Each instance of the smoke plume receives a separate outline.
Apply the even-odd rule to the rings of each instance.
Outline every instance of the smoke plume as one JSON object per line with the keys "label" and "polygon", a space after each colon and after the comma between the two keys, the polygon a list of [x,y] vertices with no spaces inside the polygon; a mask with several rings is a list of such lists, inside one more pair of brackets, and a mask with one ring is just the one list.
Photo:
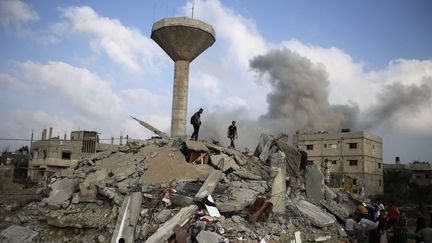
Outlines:
{"label": "smoke plume", "polygon": [[384,86],[382,91],[377,94],[377,103],[367,110],[361,112],[358,105],[352,102],[344,105],[334,105],[329,103],[329,80],[326,72],[321,66],[314,64],[308,59],[297,54],[287,49],[270,50],[267,54],[257,56],[250,60],[250,68],[257,73],[261,83],[270,85],[271,90],[267,97],[268,111],[257,119],[248,119],[249,115],[245,109],[227,110],[223,107],[216,107],[208,114],[204,114],[203,137],[212,138],[223,143],[229,144],[225,134],[232,120],[237,121],[240,140],[239,147],[242,151],[245,146],[252,150],[256,145],[260,134],[264,133],[276,135],[283,133],[290,135],[294,134],[296,130],[305,131],[327,131],[331,132],[338,131],[342,128],[350,128],[354,130],[370,130],[382,124],[388,123],[400,114],[414,114],[422,107],[431,104],[432,91],[431,86],[432,78],[424,79],[421,85],[405,85],[399,82]]}
{"label": "smoke plume", "polygon": [[432,104],[432,90],[431,86],[432,82],[432,78],[428,78],[424,78],[420,85],[410,84],[412,85],[405,85],[399,82],[395,82],[389,85],[384,86],[383,90],[377,95],[377,103],[372,108],[365,112],[364,119],[362,119],[362,129],[372,129],[382,124],[392,124],[393,120],[400,116],[414,115],[419,112],[421,108]]}

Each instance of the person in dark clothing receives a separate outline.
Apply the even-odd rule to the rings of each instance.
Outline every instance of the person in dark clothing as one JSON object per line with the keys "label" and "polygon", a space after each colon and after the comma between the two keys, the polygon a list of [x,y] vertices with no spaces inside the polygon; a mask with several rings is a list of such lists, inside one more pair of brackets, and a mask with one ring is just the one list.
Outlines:
{"label": "person in dark clothing", "polygon": [[[423,211],[420,208],[417,212],[416,229],[416,234],[421,230],[427,226]],[[417,242],[421,242],[421,238],[420,240],[418,236],[417,238]]]}
{"label": "person in dark clothing", "polygon": [[199,111],[194,114],[191,118],[191,124],[193,125],[194,131],[191,137],[191,139],[193,139],[197,140],[198,138],[198,134],[201,123],[201,121],[200,117],[203,111],[202,107],[201,109],[200,107]]}
{"label": "person in dark clothing", "polygon": [[235,125],[235,121],[232,121],[232,125],[229,126],[227,132],[227,137],[231,140],[230,147],[235,148],[234,140],[237,139],[238,139],[237,131],[237,127]]}

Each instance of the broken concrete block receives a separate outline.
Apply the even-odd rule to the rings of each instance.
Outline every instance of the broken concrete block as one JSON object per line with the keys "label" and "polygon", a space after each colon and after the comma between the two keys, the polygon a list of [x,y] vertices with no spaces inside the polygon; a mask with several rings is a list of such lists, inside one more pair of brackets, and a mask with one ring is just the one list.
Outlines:
{"label": "broken concrete block", "polygon": [[312,224],[318,227],[322,228],[324,227],[335,223],[335,219],[330,215],[322,210],[318,207],[311,203],[304,200],[299,200],[294,202],[299,211],[308,219],[310,220]]}
{"label": "broken concrete block", "polygon": [[145,172],[140,178],[140,182],[145,183],[168,183],[173,180],[176,180],[177,182],[186,181],[196,181],[198,180],[203,181],[206,179],[210,172],[214,170],[211,166],[207,165],[193,165],[186,162],[183,154],[178,150],[174,150],[168,147],[161,147],[156,150],[157,154],[153,157],[147,159],[149,164],[149,168]]}
{"label": "broken concrete block", "polygon": [[72,195],[76,190],[77,184],[77,180],[73,179],[65,178],[61,179],[59,179],[54,182],[50,186],[52,190],[50,193],[49,197],[47,199],[47,203],[49,208],[56,209],[60,208],[63,202],[70,199]]}
{"label": "broken concrete block", "polygon": [[195,196],[195,200],[200,201],[207,196],[212,194],[217,185],[217,184],[220,180],[222,173],[223,172],[219,170],[215,170],[211,172],[202,186]]}
{"label": "broken concrete block", "polygon": [[189,219],[194,215],[195,215],[198,210],[198,206],[194,205],[191,205],[191,206],[183,208],[173,217],[162,225],[155,233],[148,238],[146,242],[149,243],[156,243],[163,242],[169,239],[174,232],[174,229],[176,225],[182,225]]}
{"label": "broken concrete block", "polygon": [[232,172],[236,175],[244,179],[255,180],[262,180],[262,177],[258,175],[254,174],[249,171],[241,170],[235,170],[237,171]]}
{"label": "broken concrete block", "polygon": [[33,242],[33,238],[35,238],[38,234],[39,233],[28,228],[16,225],[12,225],[0,232],[0,242],[17,243],[28,243]]}
{"label": "broken concrete block", "polygon": [[196,238],[199,243],[218,243],[220,235],[214,232],[212,232],[203,230],[201,231],[200,231]]}
{"label": "broken concrete block", "polygon": [[253,190],[261,194],[265,193],[267,191],[268,187],[267,182],[265,181],[249,181],[248,184],[248,188]]}
{"label": "broken concrete block", "polygon": [[216,207],[222,212],[228,212],[239,211],[245,208],[253,203],[255,199],[258,194],[258,192],[251,190],[247,188],[232,188],[229,192],[229,196],[228,198],[224,198],[216,199]]}
{"label": "broken concrete block", "polygon": [[86,178],[79,186],[80,191],[79,192],[79,198],[80,202],[95,202],[96,200],[97,193],[96,180],[96,176],[93,174],[91,174],[86,177]]}
{"label": "broken concrete block", "polygon": [[193,140],[185,140],[184,142],[186,146],[188,149],[193,151],[200,152],[208,153],[209,151],[209,150],[205,144],[199,141]]}
{"label": "broken concrete block", "polygon": [[323,198],[321,187],[323,180],[323,176],[321,172],[317,167],[313,166],[308,166],[306,169],[305,177],[305,181],[306,195],[309,201],[318,204]]}
{"label": "broken concrete block", "polygon": [[261,134],[259,141],[259,142],[255,151],[255,156],[258,156],[262,162],[268,161],[267,160],[270,154],[268,153],[273,142],[273,137],[269,135],[265,134]]}
{"label": "broken concrete block", "polygon": [[157,224],[160,224],[166,222],[171,216],[171,210],[167,209],[165,209],[163,210],[157,214],[155,216],[155,220]]}
{"label": "broken concrete block", "polygon": [[286,171],[287,169],[287,176],[293,177],[297,177],[299,176],[301,160],[301,155],[297,150],[297,149],[290,145],[288,143],[285,139],[280,138],[275,140],[276,144],[276,145],[280,151],[284,152],[285,155],[287,160]]}
{"label": "broken concrete block", "polygon": [[232,156],[231,157],[225,154],[220,154],[218,155],[211,155],[210,158],[211,164],[224,172],[225,172],[230,169],[237,170],[240,168],[236,163]]}
{"label": "broken concrete block", "polygon": [[284,171],[280,168],[279,168],[276,176],[273,181],[272,185],[271,198],[270,200],[273,205],[273,211],[274,213],[283,214],[285,213],[285,204],[286,186],[285,171]]}

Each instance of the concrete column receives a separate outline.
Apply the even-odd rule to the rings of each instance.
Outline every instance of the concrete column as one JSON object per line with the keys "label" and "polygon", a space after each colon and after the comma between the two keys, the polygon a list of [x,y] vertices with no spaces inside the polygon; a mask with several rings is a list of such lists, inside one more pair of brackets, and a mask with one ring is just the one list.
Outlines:
{"label": "concrete column", "polygon": [[171,137],[186,137],[186,124],[187,104],[188,96],[189,62],[187,61],[179,60],[175,62],[173,93],[172,111],[171,128]]}
{"label": "concrete column", "polygon": [[51,139],[52,137],[52,133],[53,129],[51,126],[49,129],[49,134],[48,139]]}
{"label": "concrete column", "polygon": [[42,134],[41,140],[46,140],[47,130],[48,129],[43,129]]}

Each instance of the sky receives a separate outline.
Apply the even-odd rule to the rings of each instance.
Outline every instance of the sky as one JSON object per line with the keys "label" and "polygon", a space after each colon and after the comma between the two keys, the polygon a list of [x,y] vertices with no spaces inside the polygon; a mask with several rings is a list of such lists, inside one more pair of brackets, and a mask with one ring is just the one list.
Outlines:
{"label": "sky", "polygon": [[[260,133],[278,134],[283,133],[292,134],[296,131],[339,131],[342,127],[356,131],[364,130],[383,138],[384,163],[392,163],[397,155],[402,162],[421,161],[432,161],[432,17],[432,2],[425,0],[346,1],[342,0],[322,1],[194,0],[193,17],[212,25],[216,33],[216,42],[191,63],[189,77],[188,118],[200,108],[204,108],[200,138],[214,139],[227,144],[226,130],[232,120],[237,120],[239,136],[237,143],[240,150],[254,150]],[[53,135],[62,137],[74,130],[97,130],[102,138],[125,136],[144,139],[153,135],[128,116],[135,116],[168,133],[170,127],[174,63],[150,37],[153,22],[167,17],[192,16],[192,1],[179,0],[115,1],[34,1],[0,0],[0,138],[29,139],[33,130],[36,139],[40,139],[42,129],[53,126]],[[14,149],[29,142],[1,140],[0,148]],[[193,129],[188,123],[187,130],[190,135]]]}

